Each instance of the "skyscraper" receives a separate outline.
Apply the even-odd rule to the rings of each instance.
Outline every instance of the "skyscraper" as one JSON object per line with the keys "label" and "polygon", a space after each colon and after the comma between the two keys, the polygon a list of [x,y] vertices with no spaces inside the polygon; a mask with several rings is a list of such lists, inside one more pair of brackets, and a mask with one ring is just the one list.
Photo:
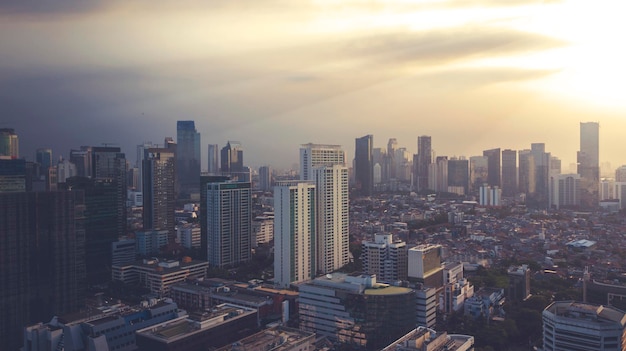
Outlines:
{"label": "skyscraper", "polygon": [[274,188],[274,213],[274,282],[281,287],[288,287],[293,283],[298,283],[315,278],[316,268],[316,214],[315,187],[312,181],[281,181]]}
{"label": "skyscraper", "polygon": [[519,176],[519,192],[528,195],[535,192],[535,165],[533,155],[531,151],[527,149],[525,150],[519,150],[518,154],[519,156],[519,168],[518,172]]}
{"label": "skyscraper", "polygon": [[2,314],[0,321],[0,350],[17,350],[21,344],[23,329],[26,324],[50,319],[54,316],[75,312],[84,307],[85,287],[85,241],[83,225],[83,191],[63,191],[61,192],[26,192],[0,193],[0,310]]}
{"label": "skyscraper", "polygon": [[202,192],[205,192],[201,206],[201,225],[206,227],[207,245],[202,248],[207,251],[207,260],[212,267],[226,267],[249,261],[251,257],[252,241],[251,186],[250,182],[236,182],[224,177],[206,177],[207,179],[201,182],[203,186]]}
{"label": "skyscraper", "polygon": [[88,177],[92,177],[92,148],[88,146],[81,146],[80,150],[70,150],[70,162],[76,166],[77,176]]}
{"label": "skyscraper", "polygon": [[313,180],[316,187],[317,209],[316,207],[317,219],[316,224],[318,236],[316,245],[317,251],[317,268],[320,273],[328,273],[338,269],[349,262],[349,200],[348,169],[345,164],[345,154],[342,148],[337,145],[306,144],[301,146],[300,153],[300,174],[301,180]]}
{"label": "skyscraper", "polygon": [[501,186],[501,152],[500,148],[492,149],[483,151],[483,156],[488,157],[488,170],[487,183],[491,186]]}
{"label": "skyscraper", "polygon": [[272,177],[272,171],[271,167],[267,166],[261,166],[259,169],[259,188],[263,191],[269,191],[271,190],[273,181]]}
{"label": "skyscraper", "polygon": [[476,193],[488,180],[488,157],[484,156],[471,156],[470,159],[470,182],[471,190]]}
{"label": "skyscraper", "polygon": [[219,174],[220,167],[219,158],[219,148],[217,144],[208,144],[208,153],[207,151],[208,159],[208,174],[215,175]]}
{"label": "skyscraper", "polygon": [[200,182],[201,150],[200,152],[201,139],[200,134],[195,130],[195,121],[177,121],[177,150],[176,157],[177,177],[180,188],[179,197],[185,199],[190,198],[191,194],[199,194],[200,186]]}
{"label": "skyscraper", "polygon": [[112,182],[116,190],[116,200],[115,209],[117,212],[116,221],[116,236],[122,236],[126,234],[126,227],[127,217],[126,206],[127,190],[126,159],[124,154],[119,147],[91,147],[91,163],[92,169],[91,174],[94,179],[108,181]]}
{"label": "skyscraper", "polygon": [[599,155],[599,124],[596,122],[589,122],[585,123],[580,123],[580,150],[577,155],[578,169],[578,173],[581,177],[581,205],[588,208],[597,206],[599,198],[599,182],[600,178]]}
{"label": "skyscraper", "polygon": [[118,189],[116,182],[110,178],[98,179],[92,179],[84,177],[70,177],[65,181],[64,188],[74,191],[82,190],[84,194],[84,205],[85,253],[86,279],[88,284],[92,285],[105,283],[111,280],[112,253],[111,247],[125,231],[120,232],[119,226],[122,220],[122,214],[119,210]]}
{"label": "skyscraper", "polygon": [[448,192],[457,193],[455,194],[464,195],[468,194],[469,190],[469,161],[466,159],[461,159],[453,158],[448,161]]}
{"label": "skyscraper", "polygon": [[545,143],[531,143],[531,152],[535,170],[535,191],[530,193],[530,204],[542,208],[547,208],[549,199],[549,178],[551,154],[546,152],[545,151]]}
{"label": "skyscraper", "polygon": [[243,171],[243,149],[241,143],[237,141],[228,141],[226,146],[222,148],[221,153],[221,173],[226,174],[233,172],[239,172]]}
{"label": "skyscraper", "polygon": [[42,172],[46,172],[48,168],[52,166],[53,165],[52,156],[52,150],[48,148],[40,148],[36,150],[36,162],[40,165]]}
{"label": "skyscraper", "polygon": [[145,154],[145,149],[156,147],[150,142],[144,142],[143,144],[137,145],[137,154],[135,167],[139,168],[138,169],[138,176],[137,188],[136,188],[139,192],[143,191],[143,162]]}
{"label": "skyscraper", "polygon": [[9,128],[0,128],[0,156],[7,156],[13,158],[19,158],[19,143],[18,136],[13,129]]}
{"label": "skyscraper", "polygon": [[358,193],[364,196],[370,196],[373,192],[373,187],[374,167],[372,150],[373,152],[373,135],[367,135],[360,138],[357,138],[355,142],[355,172],[356,188]]}
{"label": "skyscraper", "polygon": [[502,192],[503,196],[507,197],[511,197],[516,195],[518,189],[517,180],[518,171],[517,170],[517,152],[514,150],[506,149],[502,151]]}
{"label": "skyscraper", "polygon": [[143,229],[167,230],[169,234],[169,240],[172,244],[176,238],[174,212],[175,214],[175,165],[176,161],[175,156],[175,148],[149,148],[144,150],[143,171]]}
{"label": "skyscraper", "polygon": [[418,151],[417,156],[417,162],[414,164],[415,172],[416,189],[419,191],[423,191],[428,190],[428,167],[432,162],[431,136],[419,136],[417,144]]}
{"label": "skyscraper", "polygon": [[397,177],[396,173],[397,169],[396,150],[398,146],[396,138],[390,138],[388,141],[387,148],[385,168],[385,172],[383,173],[387,176],[383,178],[387,182],[392,179],[396,179]]}

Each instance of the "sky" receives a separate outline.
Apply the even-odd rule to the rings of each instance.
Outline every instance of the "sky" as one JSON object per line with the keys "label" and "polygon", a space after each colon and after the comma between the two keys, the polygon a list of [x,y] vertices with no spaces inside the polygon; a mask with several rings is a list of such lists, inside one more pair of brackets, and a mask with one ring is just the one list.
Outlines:
{"label": "sky", "polygon": [[473,157],[490,148],[528,149],[533,142],[546,142],[546,150],[563,160],[563,171],[568,171],[579,147],[579,122],[600,122],[600,161],[610,161],[614,169],[626,162],[621,143],[626,126],[626,64],[626,52],[621,34],[626,32],[626,23],[622,19],[626,4],[621,0],[572,1],[503,0],[113,0],[27,0],[16,2],[0,2],[0,128],[14,128],[20,137],[20,155],[33,160],[36,148],[51,147],[55,156],[68,157],[70,149],[85,145],[118,144],[130,160],[135,161],[136,145],[148,140],[160,144],[166,136],[176,137],[176,120],[194,120],[202,138],[203,169],[208,143],[224,146],[229,139],[243,143],[245,164],[254,167],[266,164],[284,169],[298,162],[299,145],[311,142],[342,145],[352,160],[355,138],[372,133],[375,147],[385,147],[389,138],[394,138],[411,153],[417,152],[417,136],[430,134],[436,155]]}

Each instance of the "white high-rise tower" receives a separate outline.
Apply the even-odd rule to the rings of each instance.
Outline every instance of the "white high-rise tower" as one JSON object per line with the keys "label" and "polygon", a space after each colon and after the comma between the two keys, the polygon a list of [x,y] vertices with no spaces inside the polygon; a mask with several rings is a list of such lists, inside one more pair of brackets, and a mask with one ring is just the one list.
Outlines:
{"label": "white high-rise tower", "polygon": [[288,287],[292,283],[298,283],[315,278],[316,267],[315,263],[316,225],[315,187],[311,181],[281,181],[274,188],[274,208],[275,212],[274,223],[274,282],[281,287]]}
{"label": "white high-rise tower", "polygon": [[316,187],[316,196],[317,200],[316,215],[317,238],[316,242],[317,254],[317,272],[323,274],[333,272],[349,262],[349,177],[345,159],[345,153],[339,145],[330,145],[305,144],[300,148],[300,180],[313,180]]}

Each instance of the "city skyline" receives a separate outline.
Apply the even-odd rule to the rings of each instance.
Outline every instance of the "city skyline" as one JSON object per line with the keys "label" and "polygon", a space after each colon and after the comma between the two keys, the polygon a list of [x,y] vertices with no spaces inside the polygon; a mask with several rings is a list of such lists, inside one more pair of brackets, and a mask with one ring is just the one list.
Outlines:
{"label": "city skyline", "polygon": [[[208,144],[224,145],[228,140],[241,140],[251,167],[268,164],[284,169],[297,161],[297,145],[308,142],[342,145],[353,159],[352,143],[357,136],[374,134],[381,147],[391,137],[414,154],[417,135],[430,135],[438,155],[470,157],[490,148],[521,150],[531,143],[542,142],[567,165],[576,161],[578,122],[595,121],[600,123],[600,159],[618,166],[626,162],[618,147],[626,122],[622,116],[626,108],[618,86],[626,74],[621,64],[624,54],[614,43],[622,23],[617,16],[624,5],[616,1],[603,1],[601,6],[583,1],[394,1],[305,1],[294,4],[282,0],[225,2],[188,0],[181,2],[84,2],[0,5],[2,52],[0,56],[0,128],[15,128],[23,146],[20,154],[33,159],[37,148],[52,148],[55,158],[83,145],[115,144],[128,154],[144,141],[159,141],[165,136],[175,136],[176,120],[194,120],[203,141],[203,154]],[[580,26],[579,20],[592,12],[594,26]],[[202,169],[208,168],[202,156]]]}

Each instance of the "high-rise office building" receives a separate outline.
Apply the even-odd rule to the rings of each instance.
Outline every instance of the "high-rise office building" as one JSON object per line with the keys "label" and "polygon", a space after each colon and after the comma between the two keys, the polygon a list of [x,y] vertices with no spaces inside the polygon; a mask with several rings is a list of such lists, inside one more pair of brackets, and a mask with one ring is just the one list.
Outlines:
{"label": "high-rise office building", "polygon": [[41,169],[44,173],[47,169],[53,165],[52,154],[52,150],[48,148],[40,148],[36,150],[36,162],[40,165]]}
{"label": "high-rise office building", "polygon": [[135,167],[138,167],[137,185],[136,187],[137,191],[142,192],[143,190],[143,162],[145,154],[145,149],[156,147],[152,142],[144,142],[143,144],[137,145],[137,153]]}
{"label": "high-rise office building", "polygon": [[514,150],[506,149],[502,151],[502,192],[503,196],[508,197],[516,196],[518,188],[517,179],[518,175],[517,164],[517,152]]}
{"label": "high-rise office building", "polygon": [[273,183],[273,179],[272,170],[270,166],[261,166],[259,169],[259,188],[263,191],[269,191],[272,189]]}
{"label": "high-rise office building", "polygon": [[274,282],[281,287],[288,287],[293,283],[298,283],[315,278],[316,269],[316,213],[315,186],[312,181],[281,181],[274,188]]}
{"label": "high-rise office building", "polygon": [[77,176],[88,177],[92,177],[92,148],[88,146],[81,146],[80,150],[70,150],[70,162],[76,166]]}
{"label": "high-rise office building", "polygon": [[360,138],[356,138],[355,143],[355,180],[357,192],[364,196],[370,196],[373,192],[374,165],[373,162],[373,135],[367,135]]}
{"label": "high-rise office building", "polygon": [[2,314],[0,321],[0,350],[16,350],[22,345],[23,327],[27,324],[44,320],[50,320],[53,316],[74,312],[84,307],[85,287],[85,233],[83,227],[83,215],[84,211],[82,191],[64,191],[60,192],[24,192],[0,193],[0,310]]}
{"label": "high-rise office building", "polygon": [[407,280],[407,270],[408,266],[407,249],[406,243],[399,240],[394,241],[392,234],[375,234],[374,241],[363,241],[361,258],[363,265],[363,273],[370,275],[376,275],[378,281],[390,283]]}
{"label": "high-rise office building", "polygon": [[396,175],[397,165],[396,154],[396,150],[398,146],[397,139],[395,138],[390,138],[388,141],[384,168],[383,177],[384,181],[387,182],[398,177]]}
{"label": "high-rise office building", "polygon": [[615,170],[615,182],[626,182],[626,165],[623,165]]}
{"label": "high-rise office building", "polygon": [[428,177],[429,189],[438,192],[448,192],[448,161],[447,156],[438,156],[435,163],[431,163],[429,166],[429,173]]}
{"label": "high-rise office building", "polygon": [[207,251],[207,260],[212,267],[220,267],[231,266],[251,260],[252,239],[251,184],[247,182],[232,181],[224,177],[207,177],[206,181],[201,181],[205,195],[201,197],[203,201],[200,206],[201,210],[201,226],[206,226],[207,244],[201,248]]}
{"label": "high-rise office building", "polygon": [[442,262],[442,249],[441,245],[419,245],[408,250],[408,273],[409,279],[413,278],[418,282],[423,284],[427,287],[439,288],[443,286],[443,268],[441,264]]}
{"label": "high-rise office building", "polygon": [[477,193],[481,186],[488,182],[488,158],[485,156],[471,156],[470,159],[470,182],[471,190]]}
{"label": "high-rise office building", "polygon": [[121,234],[119,226],[121,221],[119,208],[117,184],[111,179],[97,179],[82,177],[71,177],[66,180],[64,187],[71,191],[82,190],[84,194],[84,213],[85,247],[86,258],[85,259],[87,283],[91,285],[102,284],[111,280],[112,253],[111,248],[113,243],[117,241]]}
{"label": "high-rise office building", "polygon": [[117,229],[116,236],[122,236],[126,234],[127,211],[126,210],[127,184],[127,177],[126,170],[127,168],[125,155],[119,147],[92,147],[91,152],[92,178],[107,181],[111,181],[116,189],[116,203],[115,210],[117,211],[116,222]]}
{"label": "high-rise office building", "polygon": [[509,279],[509,286],[507,292],[508,298],[511,301],[522,301],[526,299],[530,296],[530,276],[531,272],[528,265],[522,265],[520,266],[512,266],[507,270],[507,274]]}
{"label": "high-rise office building", "polygon": [[244,166],[243,161],[243,149],[241,143],[237,141],[228,141],[226,146],[221,149],[221,173],[226,174],[233,172],[239,172],[243,171]]}
{"label": "high-rise office building", "polygon": [[175,186],[175,148],[149,148],[144,150],[143,171],[143,229],[163,230],[167,230],[169,234],[169,239],[172,244],[175,240],[175,218],[174,220],[176,195]]}
{"label": "high-rise office building", "polygon": [[374,350],[380,350],[385,346],[404,335],[415,327],[416,315],[416,309],[410,308],[416,304],[416,291],[409,288],[392,286],[377,283],[375,275],[349,275],[338,273],[333,273],[299,285],[299,299],[300,330],[314,332],[320,336],[325,336],[334,342],[338,342],[357,349]]}
{"label": "high-rise office building", "polygon": [[535,192],[535,165],[533,155],[531,151],[527,149],[525,150],[519,150],[518,154],[519,158],[518,183],[519,186],[518,191],[527,195]]}
{"label": "high-rise office building", "polygon": [[177,145],[176,162],[177,172],[176,177],[179,183],[179,197],[185,199],[189,199],[192,194],[199,194],[200,186],[201,150],[200,152],[201,139],[200,134],[196,130],[194,121],[177,121]]}
{"label": "high-rise office building", "polygon": [[501,186],[501,152],[500,148],[491,149],[483,151],[483,156],[487,157],[488,161],[488,170],[487,183],[491,186]]}
{"label": "high-rise office building", "polygon": [[56,177],[58,185],[59,184],[65,183],[67,179],[73,177],[77,176],[77,170],[75,165],[66,159],[63,159],[58,162],[56,166],[57,177]]}
{"label": "high-rise office building", "polygon": [[469,161],[466,159],[459,159],[452,157],[448,162],[448,192],[455,193],[460,195],[464,195],[468,194],[469,190]]}
{"label": "high-rise office building", "polygon": [[317,219],[316,224],[318,236],[316,245],[317,251],[317,268],[319,273],[328,273],[338,269],[349,262],[349,198],[348,169],[345,164],[345,154],[342,148],[336,145],[305,144],[300,148],[300,174],[301,180],[309,180],[314,181],[316,187],[317,209],[316,207]]}
{"label": "high-rise office building", "polygon": [[417,146],[418,150],[416,162],[414,162],[416,189],[419,191],[424,191],[428,190],[428,168],[432,161],[432,157],[431,136],[419,136],[418,139]]}
{"label": "high-rise office building", "polygon": [[220,170],[219,155],[220,150],[217,144],[208,144],[207,154],[208,160],[208,168],[207,170],[209,175],[218,175]]}
{"label": "high-rise office building", "polygon": [[622,311],[613,307],[568,301],[556,301],[545,308],[542,314],[543,322],[543,350],[547,351],[570,350],[583,350],[588,351],[602,350],[621,351],[625,350],[626,314]]}
{"label": "high-rise office building", "polygon": [[598,194],[599,190],[600,171],[599,162],[599,124],[596,122],[588,122],[586,123],[580,123],[580,150],[577,155],[578,169],[578,173],[581,177],[581,205],[587,208],[597,206],[599,198]]}
{"label": "high-rise office building", "polygon": [[0,156],[7,156],[13,158],[19,158],[19,144],[18,135],[16,134],[14,129],[8,128],[0,128]]}
{"label": "high-rise office building", "polygon": [[535,191],[530,193],[531,203],[535,206],[542,208],[547,208],[549,200],[550,164],[551,154],[546,152],[544,143],[531,143],[531,151],[535,172]]}

